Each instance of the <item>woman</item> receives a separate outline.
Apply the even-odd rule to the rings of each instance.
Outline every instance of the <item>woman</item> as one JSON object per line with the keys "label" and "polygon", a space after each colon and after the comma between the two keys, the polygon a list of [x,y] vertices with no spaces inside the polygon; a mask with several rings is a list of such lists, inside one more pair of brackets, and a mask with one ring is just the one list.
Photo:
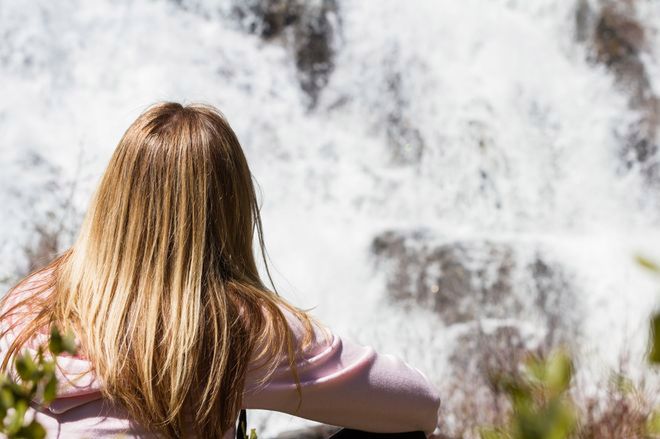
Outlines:
{"label": "woman", "polygon": [[139,116],[122,137],[99,184],[75,244],[49,265],[25,278],[2,299],[4,352],[3,371],[24,347],[36,348],[52,324],[73,331],[80,345],[76,357],[58,356],[60,380],[57,399],[48,406],[36,402],[33,409],[51,437],[177,437],[232,438],[241,408],[275,410],[330,424],[375,432],[400,432],[422,430],[429,436],[436,426],[440,396],[422,373],[399,359],[344,340],[307,314],[267,288],[259,276],[252,249],[255,229],[263,256],[264,248],[260,215],[250,171],[236,135],[220,112],[210,106],[160,102]]}

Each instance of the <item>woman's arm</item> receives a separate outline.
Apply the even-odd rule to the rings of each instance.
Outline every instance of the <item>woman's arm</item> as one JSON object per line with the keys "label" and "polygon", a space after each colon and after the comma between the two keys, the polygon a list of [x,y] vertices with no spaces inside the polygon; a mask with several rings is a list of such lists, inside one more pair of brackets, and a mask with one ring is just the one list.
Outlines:
{"label": "woman's arm", "polygon": [[[287,364],[281,364],[266,384],[258,387],[255,382],[260,377],[258,373],[248,373],[244,398],[244,408],[274,410],[333,425],[373,432],[390,432],[423,431],[429,436],[437,426],[440,401],[439,393],[423,373],[396,356],[377,353],[372,347],[362,346],[331,333],[332,340],[324,340],[321,332],[315,327],[317,338],[314,345],[304,353],[304,360],[297,363],[302,393],[302,402],[299,410],[295,411],[299,400],[292,374]],[[302,325],[287,309],[283,310],[295,335],[298,346],[302,339]]]}

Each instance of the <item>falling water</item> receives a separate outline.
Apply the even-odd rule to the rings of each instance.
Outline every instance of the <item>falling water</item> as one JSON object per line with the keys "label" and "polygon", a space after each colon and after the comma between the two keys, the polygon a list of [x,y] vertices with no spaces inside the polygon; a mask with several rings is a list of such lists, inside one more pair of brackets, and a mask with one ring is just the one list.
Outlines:
{"label": "falling water", "polygon": [[[641,354],[646,316],[660,299],[660,285],[633,262],[636,252],[660,258],[657,157],[630,146],[636,130],[654,101],[635,102],[630,79],[599,59],[591,36],[602,5],[598,1],[502,0],[334,1],[278,2],[299,7],[287,16],[265,16],[258,1],[124,1],[41,1],[0,3],[0,82],[0,202],[3,207],[0,234],[0,281],[5,287],[29,266],[30,251],[60,250],[70,243],[93,187],[127,125],[149,104],[158,100],[213,103],[223,111],[238,134],[260,188],[267,245],[279,292],[299,306],[309,309],[341,335],[407,359],[439,384],[452,375],[452,365],[473,351],[465,350],[476,326],[490,335],[505,327],[525,344],[573,342],[579,344],[590,364],[613,365],[625,346]],[[657,88],[659,7],[640,3],[635,17],[646,32],[645,47],[636,57],[646,96]],[[304,423],[286,416],[257,413],[264,438]],[[654,142],[654,131],[647,128],[645,141]]]}

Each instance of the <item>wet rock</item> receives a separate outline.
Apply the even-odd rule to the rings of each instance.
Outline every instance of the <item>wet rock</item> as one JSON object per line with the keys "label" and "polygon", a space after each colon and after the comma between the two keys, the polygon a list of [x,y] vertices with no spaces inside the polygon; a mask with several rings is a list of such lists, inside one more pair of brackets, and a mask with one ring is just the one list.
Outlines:
{"label": "wet rock", "polygon": [[387,298],[403,308],[419,307],[432,310],[448,325],[473,322],[479,322],[484,319],[512,319],[524,322],[532,321],[545,332],[546,344],[555,345],[572,339],[579,331],[579,316],[576,298],[569,277],[559,264],[549,261],[536,250],[514,248],[509,244],[483,241],[438,242],[429,231],[386,231],[373,239],[371,250],[375,257],[377,269],[385,269],[387,274]]}
{"label": "wet rock", "polygon": [[299,21],[302,15],[304,6],[302,1],[296,0],[253,0],[236,2],[232,11],[238,19],[246,26],[248,31],[258,35],[262,38],[267,40],[278,36],[289,26]]}
{"label": "wet rock", "polygon": [[643,60],[643,55],[646,48],[646,32],[635,10],[636,0],[621,1],[605,0],[600,2],[597,9],[592,8],[587,0],[579,0],[576,12],[576,38],[587,45],[593,50],[590,56],[590,62],[604,64],[614,74],[617,84],[629,97],[629,107],[639,113],[639,118],[628,130],[621,153],[624,166],[629,169],[638,165],[647,178],[652,181],[660,181],[660,171],[656,165],[658,148],[657,129],[660,118],[660,100],[653,91],[648,72]]}
{"label": "wet rock", "polygon": [[486,387],[498,376],[515,376],[518,372],[519,365],[530,352],[533,346],[521,333],[520,329],[511,325],[504,325],[487,332],[482,327],[477,325],[458,337],[457,344],[460,348],[455,350],[450,357],[450,363],[465,376],[473,380],[479,381],[479,386]]}
{"label": "wet rock", "polygon": [[473,325],[457,337],[454,350],[448,359],[452,370],[451,378],[440,384],[442,394],[446,395],[442,408],[442,419],[453,419],[454,423],[445,425],[447,433],[456,438],[473,437],[469,432],[473,432],[475,427],[481,425],[495,425],[510,416],[510,400],[502,385],[502,379],[520,376],[522,362],[530,355],[542,354],[543,350],[535,348],[535,343],[523,334],[519,327],[504,324],[497,327],[487,329],[479,325]]}
{"label": "wet rock", "polygon": [[408,115],[408,104],[402,89],[403,87],[403,78],[401,72],[394,72],[387,77],[387,90],[391,97],[392,105],[390,111],[386,114],[385,123],[388,146],[392,154],[392,161],[399,164],[413,164],[421,161],[425,147],[423,138],[421,133]]}
{"label": "wet rock", "polygon": [[[477,403],[476,410],[486,423],[507,415],[507,397],[497,385],[498,377],[517,375],[521,361],[531,354],[544,355],[559,346],[571,348],[576,347],[580,331],[581,312],[572,280],[564,267],[549,258],[539,248],[485,240],[463,241],[441,241],[428,228],[407,231],[389,230],[373,238],[371,249],[377,270],[385,270],[387,298],[397,307],[430,309],[456,332],[448,359],[453,375],[460,384],[456,389],[443,389],[456,397],[450,404]],[[482,407],[488,407],[489,413],[481,413]]]}
{"label": "wet rock", "polygon": [[520,304],[506,297],[510,291],[511,249],[487,243],[456,243],[435,245],[424,243],[428,237],[421,235],[407,236],[394,232],[388,232],[375,238],[372,248],[375,255],[388,258],[392,268],[387,286],[389,297],[395,301],[435,310],[446,324],[466,322],[481,317],[504,317],[520,311]]}
{"label": "wet rock", "polygon": [[280,38],[292,49],[300,85],[307,97],[306,105],[310,109],[315,107],[323,89],[327,84],[334,67],[334,61],[336,50],[336,38],[340,24],[339,10],[337,0],[306,1],[302,0],[251,0],[234,2],[233,13],[249,32],[256,34],[268,42]]}
{"label": "wet rock", "polygon": [[571,340],[579,331],[579,315],[571,313],[575,310],[576,300],[571,283],[559,264],[549,262],[538,255],[526,266],[526,270],[532,279],[535,303],[535,307],[545,318],[545,323],[547,328],[544,346],[548,348],[553,347]]}
{"label": "wet rock", "polygon": [[335,0],[324,0],[317,11],[304,15],[300,26],[296,27],[295,49],[298,78],[302,88],[310,98],[308,105],[313,108],[316,104],[321,91],[327,84],[334,67],[335,50],[333,40],[338,14],[337,4]]}

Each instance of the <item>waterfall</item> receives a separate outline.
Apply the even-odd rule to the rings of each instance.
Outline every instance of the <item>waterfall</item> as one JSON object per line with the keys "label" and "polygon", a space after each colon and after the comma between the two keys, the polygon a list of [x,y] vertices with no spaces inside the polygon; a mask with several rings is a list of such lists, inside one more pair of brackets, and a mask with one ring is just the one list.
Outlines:
{"label": "waterfall", "polygon": [[[0,285],[5,288],[37,258],[69,246],[93,188],[124,130],[147,105],[158,100],[211,103],[221,109],[238,134],[260,189],[266,242],[279,293],[314,314],[343,336],[405,358],[440,384],[458,367],[472,367],[480,361],[483,340],[501,349],[565,343],[581,346],[587,365],[614,365],[625,347],[641,358],[648,314],[660,301],[660,284],[637,266],[633,255],[640,253],[660,259],[659,177],[655,147],[659,36],[660,6],[639,2],[635,11],[607,9],[603,1],[498,0],[248,1],[229,0],[129,1],[36,0],[0,4],[0,84],[0,204],[4,205],[0,238]],[[257,429],[266,437],[307,422],[282,415],[257,413]]]}

